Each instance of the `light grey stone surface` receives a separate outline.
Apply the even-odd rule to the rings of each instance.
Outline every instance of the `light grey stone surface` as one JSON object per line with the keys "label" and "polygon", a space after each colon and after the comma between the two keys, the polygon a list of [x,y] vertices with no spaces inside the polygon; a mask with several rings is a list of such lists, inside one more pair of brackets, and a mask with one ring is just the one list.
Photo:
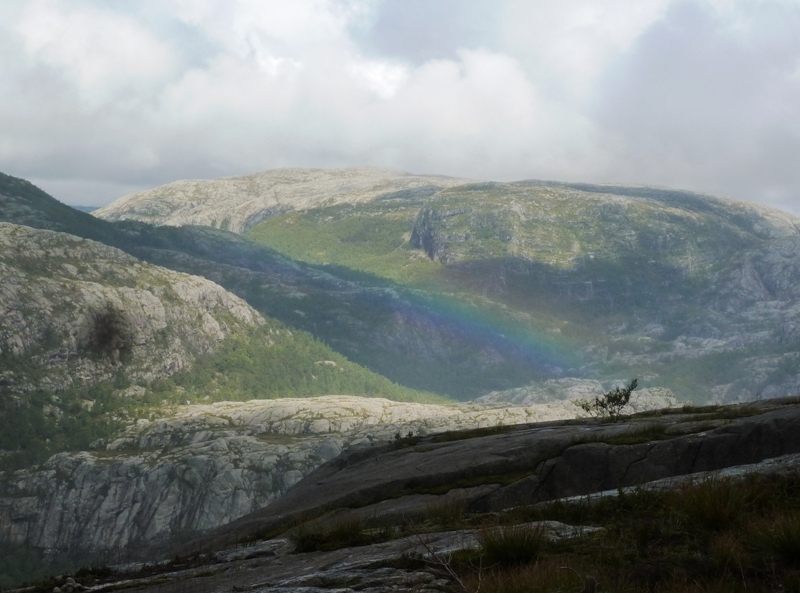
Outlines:
{"label": "light grey stone surface", "polygon": [[0,480],[0,542],[58,550],[83,548],[94,551],[120,550],[163,543],[179,534],[215,528],[270,504],[321,464],[334,458],[342,449],[373,446],[393,439],[397,433],[431,434],[446,431],[574,418],[585,414],[571,401],[531,406],[472,404],[434,405],[345,396],[327,396],[318,398],[263,400],[238,403],[225,402],[178,407],[167,417],[136,423],[106,443],[97,443],[97,450],[55,455],[39,468],[19,471]]}
{"label": "light grey stone surface", "polygon": [[399,171],[367,167],[334,169],[273,169],[249,175],[210,180],[192,180],[178,181],[157,188],[128,195],[92,213],[95,216],[108,220],[137,220],[153,224],[179,226],[191,224],[221,228],[241,234],[270,215],[293,210],[302,210],[323,205],[366,202],[387,193],[429,186],[443,188],[463,184],[467,180],[438,176],[417,176]]}

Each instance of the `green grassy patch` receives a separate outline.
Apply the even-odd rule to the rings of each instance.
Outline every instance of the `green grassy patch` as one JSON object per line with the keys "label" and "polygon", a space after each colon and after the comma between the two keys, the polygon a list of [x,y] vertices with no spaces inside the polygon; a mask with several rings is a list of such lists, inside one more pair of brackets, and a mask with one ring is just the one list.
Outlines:
{"label": "green grassy patch", "polygon": [[251,399],[269,399],[281,397],[303,397],[332,394],[343,394],[370,397],[383,397],[391,400],[444,403],[447,399],[400,386],[387,379],[349,361],[321,342],[300,331],[292,331],[277,322],[271,322],[259,328],[249,330],[246,335],[229,337],[214,353],[199,357],[189,372],[175,374],[169,381],[175,386],[170,385],[164,390],[173,393],[182,389],[186,399],[200,401],[245,401]]}
{"label": "green grassy patch", "polygon": [[450,442],[488,436],[510,432],[513,432],[520,429],[520,425],[500,425],[488,427],[462,430],[458,431],[450,431],[438,434],[431,438],[432,442],[437,443]]}
{"label": "green grassy patch", "polygon": [[315,264],[336,264],[383,277],[404,284],[416,284],[433,279],[442,269],[441,264],[433,262],[421,251],[408,244],[417,208],[390,207],[385,201],[356,206],[337,206],[304,212],[295,212],[266,219],[247,233],[248,237],[293,258]]}

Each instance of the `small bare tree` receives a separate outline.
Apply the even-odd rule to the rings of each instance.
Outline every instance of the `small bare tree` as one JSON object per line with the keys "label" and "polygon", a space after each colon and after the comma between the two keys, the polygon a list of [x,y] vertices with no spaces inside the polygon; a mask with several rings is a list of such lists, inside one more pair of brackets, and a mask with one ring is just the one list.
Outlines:
{"label": "small bare tree", "polygon": [[595,397],[593,401],[584,401],[579,404],[582,409],[596,417],[607,418],[614,423],[619,420],[622,414],[622,410],[630,401],[631,393],[638,387],[638,379],[634,378],[628,385],[622,388],[618,387],[604,395]]}

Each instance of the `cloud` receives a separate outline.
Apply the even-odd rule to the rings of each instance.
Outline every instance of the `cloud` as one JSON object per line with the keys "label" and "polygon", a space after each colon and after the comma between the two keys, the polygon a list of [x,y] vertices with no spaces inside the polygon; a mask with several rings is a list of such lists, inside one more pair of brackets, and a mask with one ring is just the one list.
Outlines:
{"label": "cloud", "polygon": [[383,99],[388,99],[395,95],[401,86],[405,83],[409,76],[408,69],[401,64],[395,64],[382,61],[366,60],[359,63],[352,63],[349,68],[350,74],[360,83]]}
{"label": "cloud", "polygon": [[121,94],[140,97],[167,78],[175,66],[175,59],[169,46],[141,24],[122,14],[77,3],[73,5],[53,0],[31,0],[26,6],[13,28],[21,38],[25,52],[34,62],[48,67],[55,73],[74,83],[82,102],[95,108],[108,101],[119,100]]}
{"label": "cloud", "polygon": [[658,183],[755,199],[799,211],[800,175],[795,164],[800,146],[800,4],[791,0],[643,0],[634,4],[620,0],[566,0],[556,3],[499,0],[491,4],[474,0],[229,0],[171,0],[109,3],[90,0],[9,0],[0,10],[0,170],[36,179],[67,201],[105,203],[125,192],[188,177],[210,178],[282,166],[335,166],[369,164],[484,179],[551,178],[569,180]]}
{"label": "cloud", "polygon": [[800,154],[800,82],[796,75],[800,51],[800,4],[787,2],[715,3],[682,3],[674,5],[662,22],[649,29],[613,67],[598,86],[593,119],[624,149],[617,157],[619,177],[641,182],[681,185],[777,204],[796,211],[800,210],[800,169],[792,165]]}

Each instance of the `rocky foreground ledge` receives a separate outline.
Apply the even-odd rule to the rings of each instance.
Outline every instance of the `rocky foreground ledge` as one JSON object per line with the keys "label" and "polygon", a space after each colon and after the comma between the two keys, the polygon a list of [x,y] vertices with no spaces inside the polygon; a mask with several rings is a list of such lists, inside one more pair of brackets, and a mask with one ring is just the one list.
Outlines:
{"label": "rocky foreground ledge", "polygon": [[[368,591],[433,592],[459,589],[440,559],[455,551],[475,549],[479,544],[479,529],[398,531],[386,541],[331,550],[297,553],[297,526],[358,520],[365,527],[423,525],[414,521],[447,509],[448,501],[458,501],[471,517],[583,497],[584,504],[626,489],[662,489],[722,476],[734,480],[751,475],[770,476],[800,475],[800,400],[796,398],[738,406],[671,410],[641,414],[613,425],[582,419],[405,438],[379,446],[352,448],[322,466],[290,489],[279,501],[194,541],[175,560],[119,567],[93,577],[93,589],[159,592],[280,591],[286,593],[311,593]],[[590,536],[596,528],[544,520],[538,524],[548,540],[566,540]]]}
{"label": "rocky foreground ledge", "polygon": [[[571,419],[586,414],[572,400],[524,407],[505,404],[465,404],[439,405],[408,403],[348,396],[329,396],[303,399],[256,400],[238,403],[225,402],[181,407],[156,420],[141,420],[110,441],[96,443],[93,451],[56,454],[40,467],[19,471],[0,480],[0,543],[33,547],[52,551],[83,550],[95,557],[123,557],[132,553],[151,554],[175,539],[222,526],[277,501],[288,489],[322,464],[339,456],[343,450],[371,450],[399,435],[429,435],[443,432]],[[667,390],[643,391],[635,394],[629,412],[678,405]]]}

